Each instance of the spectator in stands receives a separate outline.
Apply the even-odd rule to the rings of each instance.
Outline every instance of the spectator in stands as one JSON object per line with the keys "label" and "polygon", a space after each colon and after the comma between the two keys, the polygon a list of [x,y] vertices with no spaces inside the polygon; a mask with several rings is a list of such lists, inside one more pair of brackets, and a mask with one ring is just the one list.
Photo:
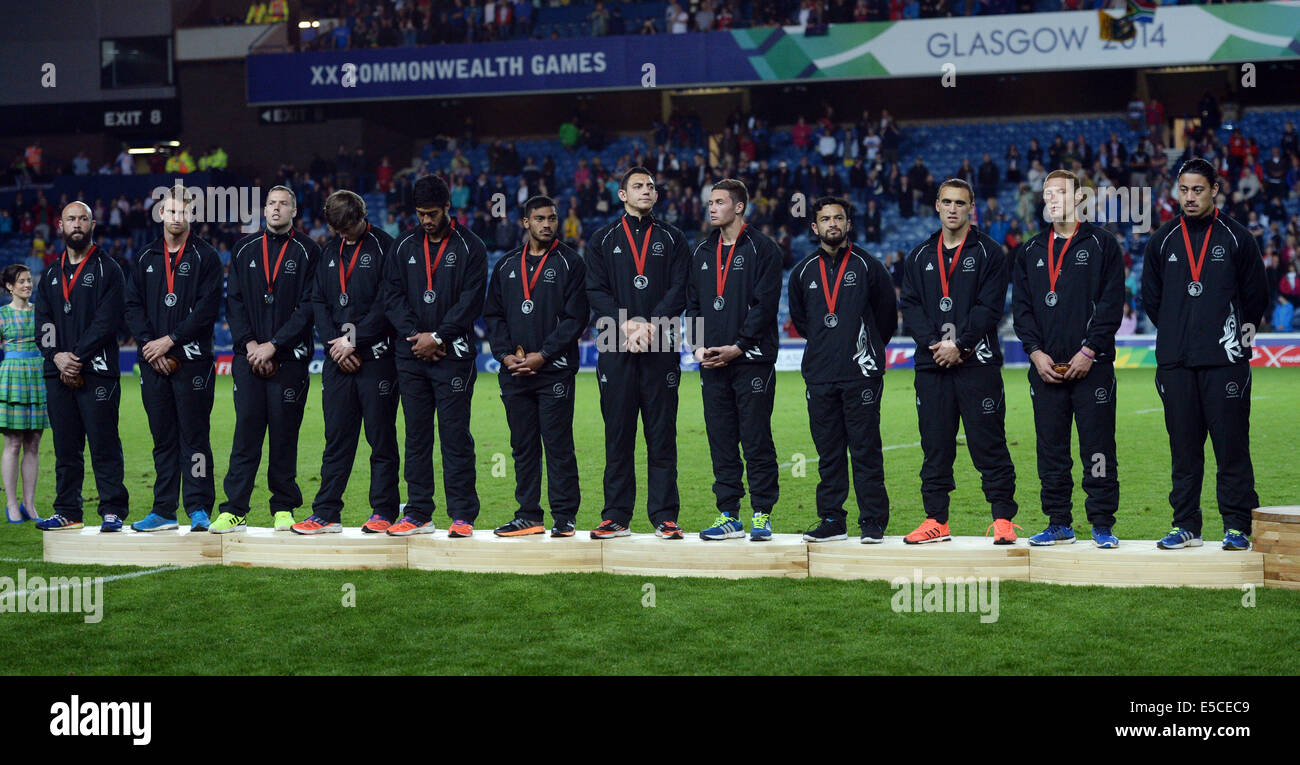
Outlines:
{"label": "spectator in stands", "polygon": [[987,198],[996,196],[998,188],[1000,175],[998,167],[992,160],[990,154],[984,153],[983,160],[978,172],[979,191],[980,195]]}
{"label": "spectator in stands", "polygon": [[1148,185],[1150,166],[1151,162],[1143,144],[1140,143],[1129,156],[1128,161],[1129,184],[1136,187],[1144,187]]}
{"label": "spectator in stands", "polygon": [[807,124],[804,116],[800,115],[797,120],[791,131],[792,141],[793,146],[798,149],[806,152],[810,146],[812,132],[812,128]]}
{"label": "spectator in stands", "polygon": [[591,35],[595,37],[604,36],[608,34],[608,29],[610,14],[605,8],[604,4],[601,0],[597,0],[592,13],[588,17],[591,23]]}
{"label": "spectator in stands", "polygon": [[79,150],[73,160],[73,175],[85,176],[90,174],[90,161],[84,150]]}
{"label": "spectator in stands", "polygon": [[1300,197],[1300,155],[1292,154],[1290,157],[1291,166],[1287,174],[1286,183],[1288,190],[1288,197],[1293,198]]}
{"label": "spectator in stands", "polygon": [[1253,206],[1257,198],[1263,190],[1263,188],[1259,178],[1249,165],[1243,167],[1240,173],[1240,178],[1236,189],[1242,194],[1244,202],[1249,206]]}
{"label": "spectator in stands", "polygon": [[1137,317],[1132,307],[1131,301],[1126,300],[1123,304],[1121,321],[1118,329],[1116,333],[1117,336],[1126,336],[1136,334],[1137,322]]}
{"label": "spectator in stands", "polygon": [[1022,164],[1023,160],[1018,149],[1014,143],[1009,145],[1005,157],[1007,164],[1007,169],[1005,175],[1005,182],[1017,185],[1022,181]]}
{"label": "spectator in stands", "polygon": [[674,34],[684,34],[688,31],[688,27],[690,18],[688,13],[682,9],[677,0],[672,0],[669,5],[665,15],[665,28]]}
{"label": "spectator in stands", "polygon": [[583,229],[581,221],[577,213],[577,199],[571,196],[568,212],[563,224],[563,239],[565,243],[573,246],[582,236]]}
{"label": "spectator in stands", "polygon": [[899,216],[905,220],[914,217],[915,203],[914,192],[910,184],[909,176],[903,176],[899,179],[898,200]]}
{"label": "spectator in stands", "polygon": [[1288,170],[1288,162],[1283,158],[1280,146],[1273,146],[1271,150],[1271,155],[1263,164],[1262,170],[1264,178],[1267,197],[1285,197],[1287,192],[1286,177]]}
{"label": "spectator in stands", "polygon": [[1281,278],[1278,284],[1278,290],[1279,300],[1286,300],[1293,308],[1300,307],[1300,279],[1297,275],[1297,264],[1293,261],[1286,265],[1285,275]]}
{"label": "spectator in stands", "polygon": [[876,201],[873,199],[867,202],[863,215],[863,229],[865,241],[869,243],[879,243],[882,238],[882,225],[881,212],[877,206]]}

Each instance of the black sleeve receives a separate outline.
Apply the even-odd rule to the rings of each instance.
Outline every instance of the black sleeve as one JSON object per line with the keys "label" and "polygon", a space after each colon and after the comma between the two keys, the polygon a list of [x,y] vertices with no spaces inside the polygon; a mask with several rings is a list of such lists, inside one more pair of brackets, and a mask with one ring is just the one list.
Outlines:
{"label": "black sleeve", "polygon": [[400,339],[407,339],[416,335],[418,331],[418,317],[407,301],[407,286],[405,282],[405,272],[400,257],[400,243],[406,238],[394,240],[384,260],[384,278],[383,299],[386,315],[390,322],[396,329]]}
{"label": "black sleeve", "polygon": [[[329,341],[341,336],[343,332],[332,320],[326,298],[324,281],[326,269],[318,267],[312,284],[312,288],[309,299],[312,306],[315,330],[327,356],[330,349]],[[359,334],[354,334],[353,344],[358,345]],[[381,305],[382,301],[375,301]]]}
{"label": "black sleeve", "polygon": [[72,352],[80,359],[87,359],[101,351],[117,343],[117,335],[125,308],[124,279],[121,270],[116,263],[106,258],[102,258],[104,286],[92,321]]}
{"label": "black sleeve", "polygon": [[581,259],[575,256],[571,259],[572,265],[572,273],[566,286],[564,306],[561,310],[558,324],[545,339],[540,352],[544,358],[548,360],[564,352],[565,348],[578,339],[586,328],[590,311],[586,290],[586,267]]}
{"label": "black sleeve", "polygon": [[667,291],[659,303],[652,312],[652,317],[678,317],[683,313],[685,306],[685,287],[691,258],[690,253],[684,233],[679,232],[679,236],[673,249],[672,256],[670,283]]}
{"label": "black sleeve", "polygon": [[183,345],[205,337],[212,332],[219,314],[222,284],[222,266],[219,256],[213,251],[199,252],[200,257],[199,274],[200,279],[198,296],[191,312],[177,327],[174,332],[178,344]]}
{"label": "black sleeve", "polygon": [[1163,286],[1163,263],[1160,259],[1155,235],[1148,240],[1143,257],[1143,270],[1141,284],[1141,293],[1143,309],[1152,325],[1158,328],[1158,322]]}
{"label": "black sleeve", "polygon": [[499,264],[493,271],[489,280],[483,310],[483,317],[486,325],[488,338],[492,355],[499,362],[514,352],[509,345],[509,336],[507,318],[502,297],[502,291],[500,275],[501,269]]}
{"label": "black sleeve", "polygon": [[144,257],[138,257],[128,274],[130,278],[126,279],[124,304],[125,308],[125,321],[129,331],[136,340],[138,345],[142,346],[156,338],[149,322],[147,312],[144,306],[145,293],[144,274],[142,270]]}
{"label": "black sleeve", "polygon": [[981,269],[981,284],[976,303],[968,314],[964,327],[959,329],[957,343],[960,348],[969,350],[979,343],[982,338],[995,331],[998,323],[1004,311],[1006,292],[1008,283],[1007,260],[1004,249],[990,239],[985,242],[987,258]]}
{"label": "black sleeve", "polygon": [[741,326],[734,344],[741,346],[757,347],[761,338],[776,320],[780,301],[782,254],[772,240],[765,239],[761,251],[756,251],[759,270],[755,277],[755,302],[751,305]]}
{"label": "black sleeve", "polygon": [[[698,270],[695,264],[695,258],[693,254],[685,288],[685,313],[688,318],[697,318],[701,316],[698,277]],[[703,338],[693,338],[701,341]],[[695,251],[698,252],[698,246]]]}
{"label": "black sleeve", "polygon": [[1266,273],[1257,242],[1253,236],[1245,236],[1245,243],[1236,254],[1237,279],[1243,319],[1243,323],[1249,323],[1257,328],[1269,307],[1269,290]]}
{"label": "black sleeve", "polygon": [[469,247],[469,256],[465,265],[466,273],[458,298],[444,316],[437,332],[441,339],[448,343],[454,338],[461,337],[468,341],[474,338],[474,322],[482,313],[487,281],[487,258],[485,246],[477,237],[465,237]]}
{"label": "black sleeve", "polygon": [[226,288],[226,316],[233,343],[238,352],[242,352],[249,341],[257,341],[252,329],[240,279],[247,269],[240,269],[235,267],[237,261],[232,256],[231,267],[228,272]]}
{"label": "black sleeve", "polygon": [[614,295],[609,267],[608,254],[602,250],[600,242],[594,238],[589,242],[585,260],[587,279],[586,288],[590,305],[597,319],[606,318],[612,321],[617,321],[618,309]]}
{"label": "black sleeve", "polygon": [[870,298],[871,316],[864,315],[862,319],[873,321],[883,345],[887,344],[897,330],[898,314],[898,301],[891,277],[887,269],[872,256],[867,255],[871,293]]}
{"label": "black sleeve", "polygon": [[935,325],[923,307],[921,293],[921,271],[919,265],[919,258],[910,257],[904,261],[903,276],[899,304],[905,324],[911,331],[918,345],[928,347],[938,342],[942,337],[939,327]]}
{"label": "black sleeve", "polygon": [[1102,291],[1095,305],[1092,319],[1089,326],[1084,344],[1095,352],[1113,347],[1116,333],[1122,320],[1125,297],[1123,266],[1123,256],[1117,240],[1109,234],[1105,234],[1102,256]]}
{"label": "black sleeve", "polygon": [[789,314],[792,324],[801,337],[807,339],[807,323],[805,297],[799,278],[800,269],[796,263],[796,268],[791,272],[787,286]]}
{"label": "black sleeve", "polygon": [[1043,343],[1042,332],[1034,315],[1027,264],[1029,243],[1025,243],[1018,251],[1014,261],[1012,281],[1012,309],[1014,330],[1022,345],[1027,356],[1042,349]]}

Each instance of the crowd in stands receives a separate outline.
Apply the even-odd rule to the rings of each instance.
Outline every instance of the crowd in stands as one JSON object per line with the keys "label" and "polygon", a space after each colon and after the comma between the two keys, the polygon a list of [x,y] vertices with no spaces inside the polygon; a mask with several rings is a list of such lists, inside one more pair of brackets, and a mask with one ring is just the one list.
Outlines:
{"label": "crowd in stands", "polygon": [[[461,135],[439,135],[412,158],[370,157],[362,147],[340,146],[334,157],[315,156],[306,168],[284,165],[251,182],[261,189],[280,182],[298,192],[301,230],[323,243],[330,235],[319,211],[333,189],[350,188],[366,197],[372,222],[393,235],[416,224],[410,202],[413,180],[432,171],[448,178],[454,216],[483,239],[494,259],[519,242],[518,210],[529,196],[546,193],[557,199],[563,238],[582,253],[586,247],[585,235],[619,212],[618,181],[623,169],[640,163],[656,172],[660,195],[655,214],[700,240],[709,232],[704,204],[714,183],[724,177],[741,178],[751,192],[746,221],[776,239],[785,252],[787,268],[816,246],[807,233],[806,203],[823,194],[844,195],[856,205],[853,237],[886,264],[899,281],[904,251],[935,228],[932,206],[936,185],[949,176],[963,177],[976,189],[975,223],[1012,251],[1042,226],[1040,197],[1044,175],[1056,168],[1072,169],[1091,190],[1149,185],[1156,208],[1152,230],[1179,213],[1170,189],[1178,163],[1192,156],[1206,156],[1221,170],[1220,208],[1245,223],[1256,237],[1266,263],[1276,308],[1265,329],[1291,330],[1300,301],[1296,272],[1300,257],[1300,144],[1292,120],[1266,145],[1240,129],[1226,130],[1214,98],[1204,99],[1199,120],[1190,121],[1182,156],[1166,151],[1171,126],[1159,102],[1146,103],[1136,132],[1121,128],[1091,142],[1086,135],[1046,135],[1006,146],[1005,152],[964,158],[955,167],[927,165],[932,139],[908,138],[944,128],[899,125],[886,109],[841,119],[828,105],[777,128],[761,117],[733,112],[719,132],[707,136],[697,115],[676,112],[644,137],[606,137],[595,121],[579,115],[564,123],[555,141],[480,140],[468,120]],[[25,255],[35,269],[57,258],[57,212],[69,199],[49,200],[40,188],[20,191],[11,204],[0,206],[0,242],[30,241]],[[160,231],[149,214],[152,201],[121,198],[91,200],[101,245],[125,262]],[[1109,220],[1098,218],[1123,243],[1129,299],[1124,332],[1149,330],[1141,314],[1139,283],[1145,236],[1130,223]],[[227,258],[230,247],[242,234],[235,225],[204,225],[197,230]],[[95,164],[81,153],[69,163],[76,172]]]}
{"label": "crowd in stands", "polygon": [[[305,0],[297,11],[296,19],[336,21],[303,31],[300,47],[305,50],[341,50],[374,47],[394,47],[517,39],[613,35],[703,32],[757,26],[797,26],[814,28],[828,24],[1094,9],[1126,6],[1125,0],[672,0],[653,2],[642,0],[452,0],[446,3],[429,0]],[[288,0],[251,3],[243,23],[264,23],[289,20]],[[215,24],[238,23],[229,16],[211,20]],[[1161,5],[1177,5],[1184,0],[1159,0]],[[1199,4],[1216,0],[1193,0]]]}

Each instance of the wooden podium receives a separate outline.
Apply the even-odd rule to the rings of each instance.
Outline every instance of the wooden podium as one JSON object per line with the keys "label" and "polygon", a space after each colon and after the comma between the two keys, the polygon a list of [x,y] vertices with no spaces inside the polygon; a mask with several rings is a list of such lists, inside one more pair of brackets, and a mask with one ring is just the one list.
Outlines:
{"label": "wooden podium", "polygon": [[1279,588],[1300,589],[1300,506],[1259,507],[1253,511],[1253,550],[1263,556],[1263,579],[1265,586]]}
{"label": "wooden podium", "polygon": [[292,569],[376,569],[407,568],[407,547],[405,538],[363,533],[359,528],[347,528],[341,533],[303,535],[261,527],[249,527],[244,531],[219,535],[224,565],[249,567],[253,566]]}
{"label": "wooden podium", "polygon": [[953,537],[951,541],[912,545],[905,544],[900,536],[887,536],[881,544],[862,544],[855,537],[845,541],[808,543],[808,576],[847,580],[891,580],[901,577],[910,580],[919,568],[923,577],[955,578],[980,577],[1014,581],[1029,581],[1030,551],[1023,538],[1012,545],[993,545],[989,537]]}
{"label": "wooden podium", "polygon": [[1080,540],[1074,544],[1034,547],[1030,556],[1030,581],[1074,585],[1099,585],[1119,587],[1141,586],[1223,588],[1239,588],[1245,584],[1263,585],[1264,581],[1264,557],[1257,551],[1224,551],[1218,542],[1206,541],[1202,547],[1162,551],[1151,540],[1121,540],[1118,548],[1098,549],[1089,541]]}
{"label": "wooden podium", "polygon": [[635,534],[594,543],[603,546],[604,572],[616,574],[671,577],[705,577],[735,579],[761,577],[808,578],[809,572],[806,545],[799,534],[774,534],[771,540],[763,542],[751,542],[747,538],[704,541],[694,534],[680,540],[660,539],[653,534]]}
{"label": "wooden podium", "polygon": [[42,533],[45,561],[57,563],[144,566],[175,566],[220,565],[223,559],[221,540],[219,536],[203,532],[191,534],[187,525],[175,530],[148,532],[136,532],[127,527],[116,533],[101,533],[98,527],[88,526],[78,531],[54,531]]}
{"label": "wooden podium", "polygon": [[449,538],[446,530],[439,530],[434,533],[408,537],[408,564],[410,568],[426,570],[535,574],[558,573],[598,573],[602,571],[601,542],[590,540],[588,532],[579,532],[574,537],[554,538],[546,534],[507,538],[497,537],[490,532],[477,532],[470,538]]}

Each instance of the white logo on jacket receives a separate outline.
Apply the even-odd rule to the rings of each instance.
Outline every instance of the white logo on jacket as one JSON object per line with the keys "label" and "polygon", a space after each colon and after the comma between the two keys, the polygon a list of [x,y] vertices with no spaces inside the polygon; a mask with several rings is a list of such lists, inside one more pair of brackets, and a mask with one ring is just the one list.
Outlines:
{"label": "white logo on jacket", "polygon": [[1237,333],[1237,322],[1235,314],[1230,310],[1223,328],[1223,335],[1219,340],[1230,363],[1234,363],[1241,359],[1243,355]]}

